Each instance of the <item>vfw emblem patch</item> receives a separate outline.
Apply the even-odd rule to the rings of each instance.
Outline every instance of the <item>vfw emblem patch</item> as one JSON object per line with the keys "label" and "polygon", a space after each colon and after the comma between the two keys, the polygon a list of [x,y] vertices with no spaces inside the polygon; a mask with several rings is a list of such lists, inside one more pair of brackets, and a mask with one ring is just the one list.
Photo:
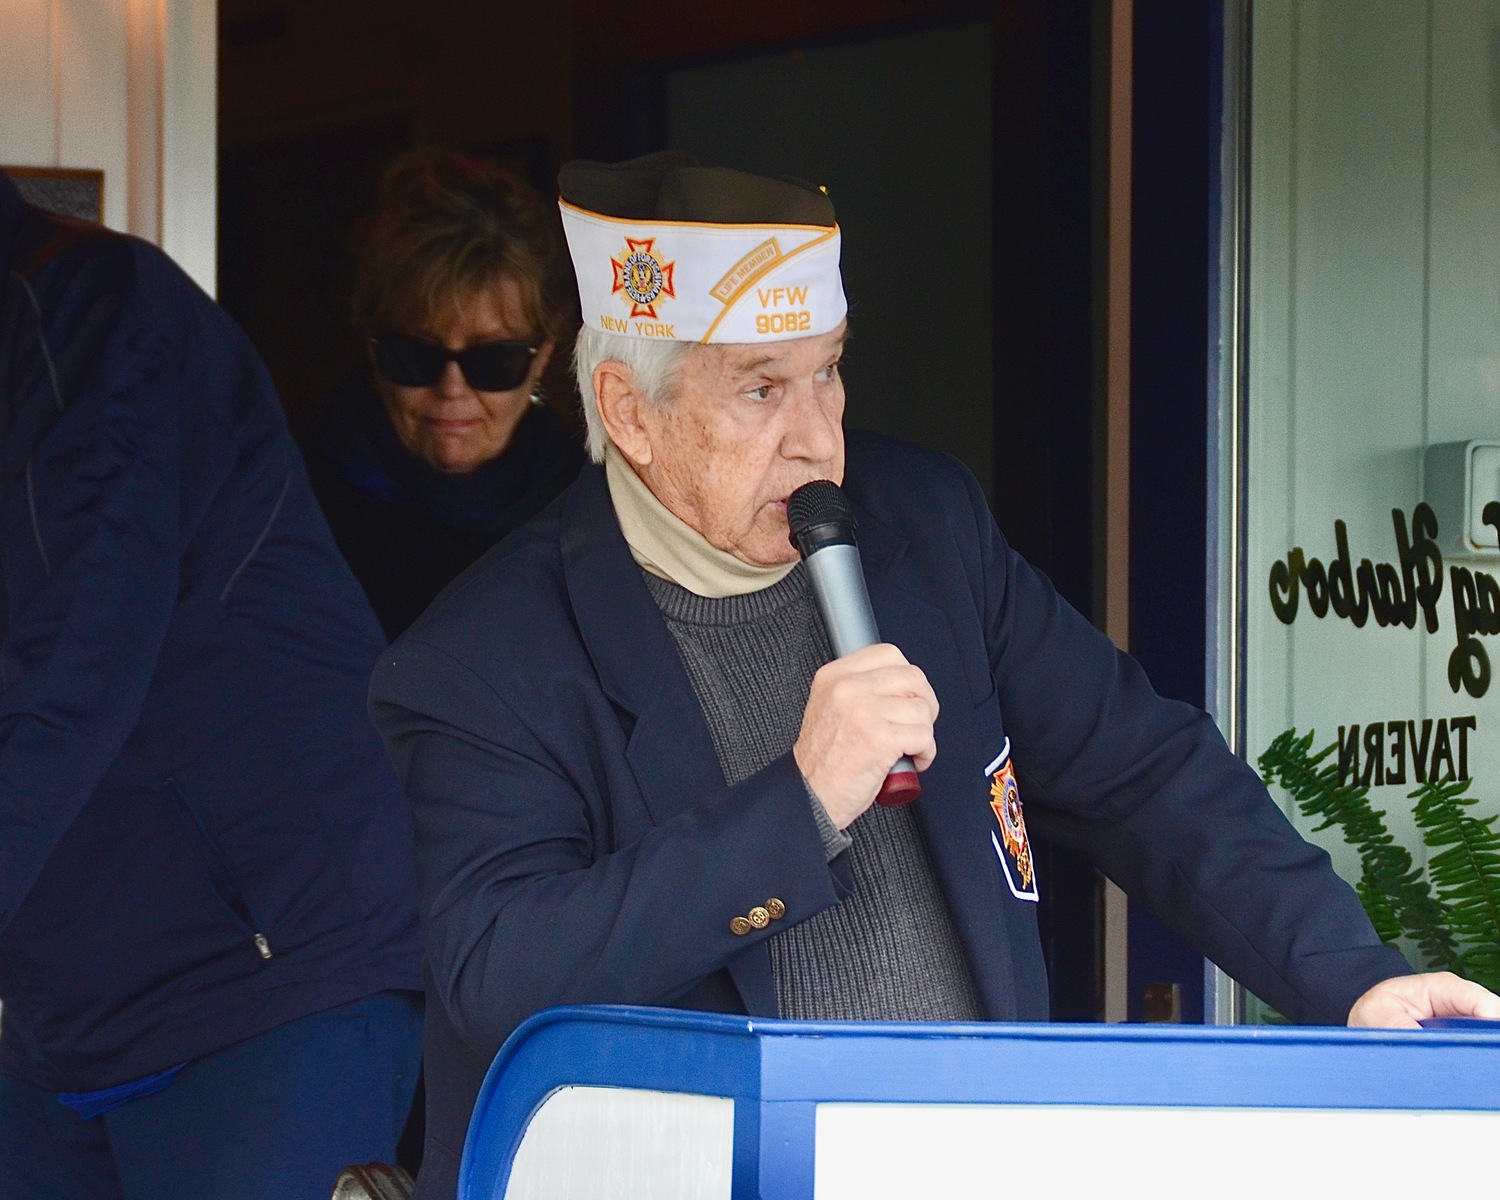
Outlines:
{"label": "vfw emblem patch", "polygon": [[1010,890],[1016,898],[1036,902],[1039,898],[1035,876],[1034,865],[1013,765],[1010,758],[1010,743],[1008,737],[1000,754],[984,771],[990,786],[990,805],[998,825],[998,832],[991,830],[991,839]]}
{"label": "vfw emblem patch", "polygon": [[622,294],[631,304],[629,317],[658,318],[656,304],[663,298],[675,298],[673,278],[676,262],[663,262],[655,249],[655,238],[635,239],[626,237],[626,249],[620,257],[611,259],[613,274],[611,294]]}

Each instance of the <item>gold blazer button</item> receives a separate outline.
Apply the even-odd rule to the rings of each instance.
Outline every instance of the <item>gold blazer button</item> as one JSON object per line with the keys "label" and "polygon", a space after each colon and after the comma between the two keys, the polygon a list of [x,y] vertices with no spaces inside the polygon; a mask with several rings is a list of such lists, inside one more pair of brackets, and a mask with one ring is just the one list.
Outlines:
{"label": "gold blazer button", "polygon": [[729,926],[732,933],[737,936],[743,936],[748,934],[753,927],[751,921],[742,916],[736,916],[730,921]]}
{"label": "gold blazer button", "polygon": [[786,906],[779,898],[771,898],[766,903],[765,907],[770,916],[773,920],[784,918],[786,911]]}
{"label": "gold blazer button", "polygon": [[771,915],[765,907],[755,906],[747,914],[750,925],[756,929],[765,929],[770,922]]}

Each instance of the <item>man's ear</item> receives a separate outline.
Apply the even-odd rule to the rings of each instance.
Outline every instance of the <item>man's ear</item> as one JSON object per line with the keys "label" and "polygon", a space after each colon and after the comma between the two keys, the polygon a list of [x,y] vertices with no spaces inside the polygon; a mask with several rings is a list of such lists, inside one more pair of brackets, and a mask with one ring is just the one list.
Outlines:
{"label": "man's ear", "polygon": [[625,457],[638,469],[651,463],[653,456],[649,431],[642,422],[643,410],[647,403],[639,388],[629,367],[617,360],[606,360],[597,365],[593,371],[592,380],[598,413],[608,436]]}

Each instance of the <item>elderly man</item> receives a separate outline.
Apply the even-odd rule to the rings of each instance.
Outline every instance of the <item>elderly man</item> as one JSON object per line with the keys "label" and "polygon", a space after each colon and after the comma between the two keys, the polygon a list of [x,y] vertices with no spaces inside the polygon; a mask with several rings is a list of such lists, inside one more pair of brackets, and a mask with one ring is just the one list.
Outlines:
{"label": "elderly man", "polygon": [[[1500,1015],[1500,1000],[1451,976],[1418,976],[1378,937],[1322,852],[1302,841],[1203,712],[1156,697],[1139,668],[1060,600],[1045,579],[1007,548],[973,479],[951,459],[844,429],[839,363],[847,329],[832,205],[820,191],[657,156],[613,167],[576,163],[562,173],[563,209],[586,318],[575,355],[594,462],[557,504],[482,560],[386,656],[374,682],[374,711],[416,810],[419,893],[427,937],[429,1138],[419,1197],[450,1197],[471,1102],[492,1054],[521,1020],[549,1004],[623,1001],[810,1018],[907,1020],[1046,1019],[1049,1001],[1035,919],[1038,890],[1026,828],[1077,849],[1295,1021],[1399,1023],[1436,1011]],[[801,483],[841,481],[857,513],[864,564],[884,643],[834,661],[787,528],[786,499]],[[871,806],[889,766],[904,754],[923,772],[923,797],[909,809]]]}

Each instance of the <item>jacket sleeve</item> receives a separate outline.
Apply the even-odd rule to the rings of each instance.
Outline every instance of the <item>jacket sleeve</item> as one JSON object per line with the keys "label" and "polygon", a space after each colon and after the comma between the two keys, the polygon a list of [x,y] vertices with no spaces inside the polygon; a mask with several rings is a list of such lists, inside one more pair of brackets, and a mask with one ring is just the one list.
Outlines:
{"label": "jacket sleeve", "polygon": [[[629,772],[623,761],[579,772],[590,756],[608,754],[589,726],[552,713],[523,717],[481,677],[441,649],[407,635],[386,653],[372,684],[372,714],[386,740],[414,812],[419,903],[430,972],[440,999],[459,1032],[479,1053],[492,1054],[514,1027],[532,1013],[551,1005],[598,1003],[668,1004],[784,926],[778,923],[737,937],[729,920],[774,896],[785,902],[788,920],[809,917],[840,899],[797,766],[789,752],[733,788],[720,783],[633,839],[613,831],[612,799],[600,784],[612,770]],[[560,680],[564,692],[577,681]]]}
{"label": "jacket sleeve", "polygon": [[[175,352],[160,340],[121,329],[105,343],[53,426],[15,477],[8,480],[4,547],[7,630],[0,652],[0,930],[5,927],[33,886],[52,851],[99,784],[138,718],[173,611],[179,572],[179,381]],[[17,394],[16,403],[63,408],[64,397],[44,388]]]}
{"label": "jacket sleeve", "polygon": [[1310,1023],[1343,1023],[1354,1000],[1377,981],[1411,971],[1399,952],[1379,941],[1353,890],[1335,874],[1326,853],[1301,838],[1249,766],[1230,752],[1207,713],[1156,695],[1140,667],[1063,601],[1045,578],[1006,546],[977,487],[971,483],[969,501],[982,545],[980,585],[993,673],[1032,832],[1081,852],[1146,908],[1289,1019]]}

